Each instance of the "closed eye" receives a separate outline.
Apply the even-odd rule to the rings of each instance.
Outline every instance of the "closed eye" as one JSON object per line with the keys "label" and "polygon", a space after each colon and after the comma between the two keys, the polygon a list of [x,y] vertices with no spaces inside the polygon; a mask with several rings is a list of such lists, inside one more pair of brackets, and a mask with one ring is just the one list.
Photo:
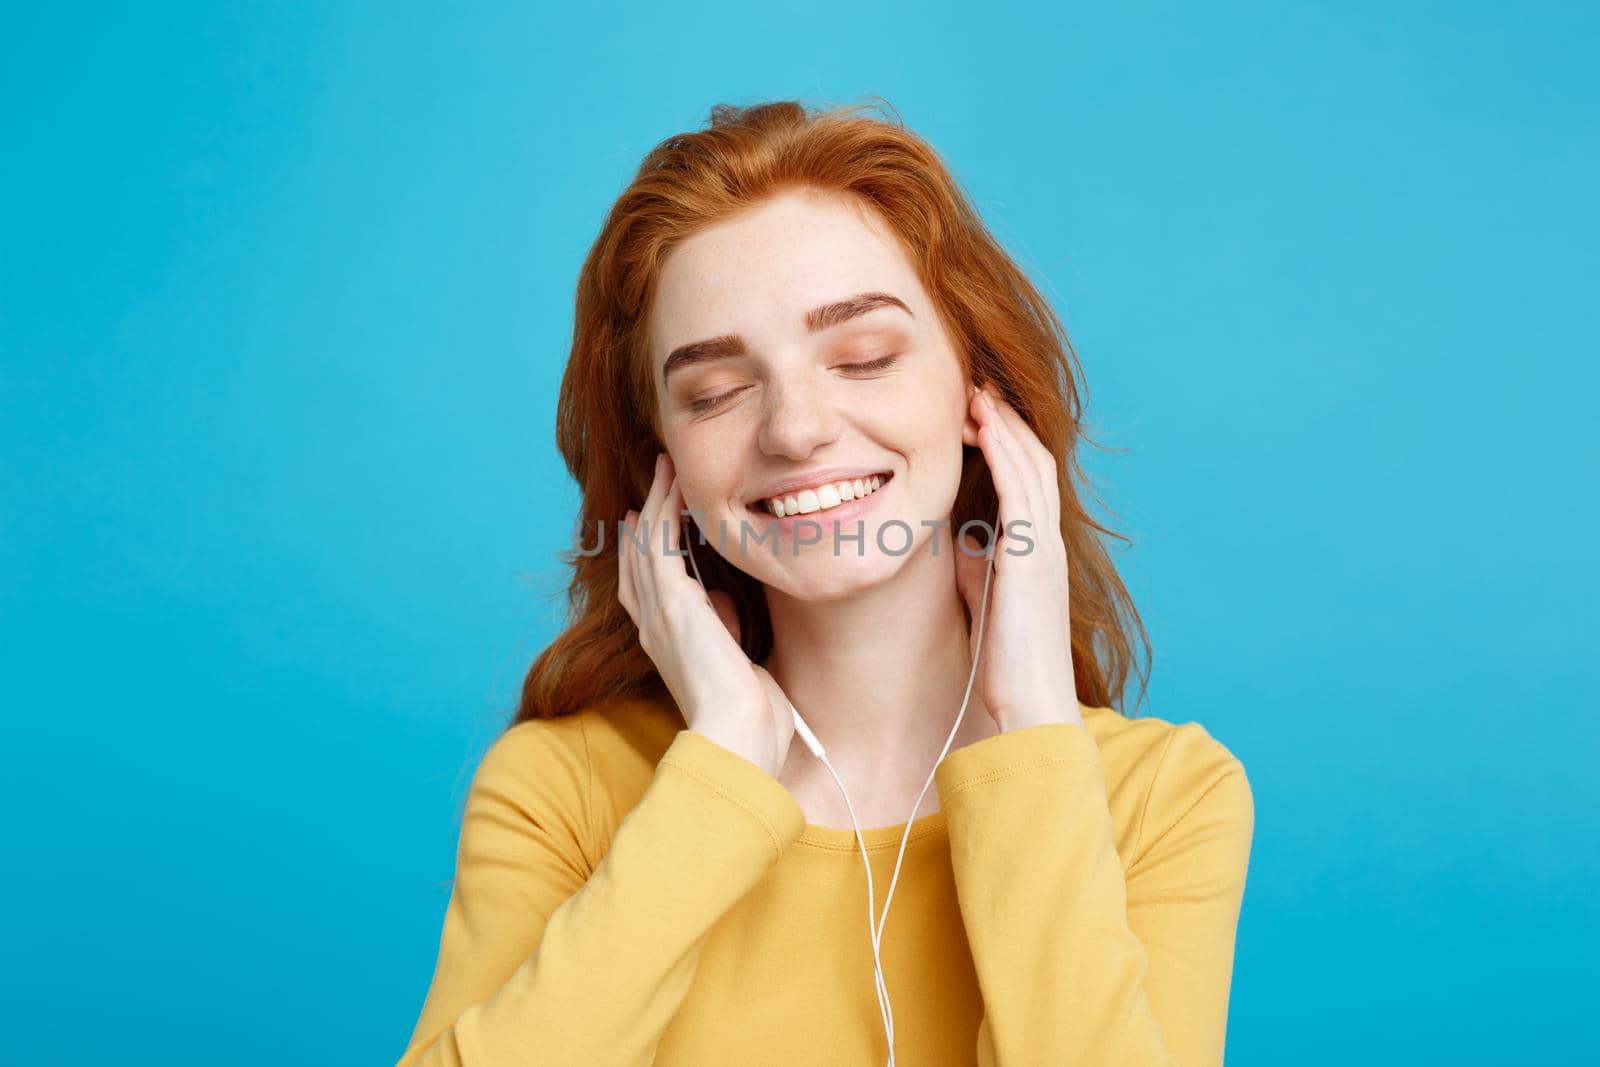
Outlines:
{"label": "closed eye", "polygon": [[878,359],[861,363],[845,364],[841,367],[852,372],[873,372],[886,369],[899,359],[899,354],[895,353]]}
{"label": "closed eye", "polygon": [[699,414],[713,409],[719,406],[725,401],[743,391],[747,386],[709,397],[690,401],[687,406],[692,414]]}
{"label": "closed eye", "polygon": [[[840,368],[854,374],[869,374],[888,369],[900,358],[900,352],[892,354],[870,361],[840,365]],[[700,414],[714,409],[745,390],[746,386],[727,391],[710,397],[690,401],[687,406],[692,414]]]}

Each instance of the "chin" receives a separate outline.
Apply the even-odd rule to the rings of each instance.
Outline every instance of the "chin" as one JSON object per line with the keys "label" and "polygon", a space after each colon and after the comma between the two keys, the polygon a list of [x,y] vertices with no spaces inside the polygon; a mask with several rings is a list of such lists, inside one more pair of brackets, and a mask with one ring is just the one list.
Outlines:
{"label": "chin", "polygon": [[764,560],[762,569],[770,573],[770,577],[756,576],[765,583],[794,599],[810,603],[824,603],[848,599],[891,579],[908,555],[896,557],[882,554],[871,541],[872,533],[868,531],[868,545],[861,556],[855,556],[853,545],[846,545],[841,555],[833,556],[829,542],[809,547],[798,557],[781,556],[780,561]]}

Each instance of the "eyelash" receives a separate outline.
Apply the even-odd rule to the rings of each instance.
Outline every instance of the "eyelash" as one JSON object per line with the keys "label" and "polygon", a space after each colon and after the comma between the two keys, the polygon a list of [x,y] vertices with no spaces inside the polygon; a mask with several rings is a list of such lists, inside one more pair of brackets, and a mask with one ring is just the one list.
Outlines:
{"label": "eyelash", "polygon": [[[691,414],[699,414],[712,410],[744,390],[736,389],[707,399],[691,401],[688,406]],[[842,365],[855,373],[880,371],[888,368],[900,358],[900,353],[893,354],[866,362]]]}

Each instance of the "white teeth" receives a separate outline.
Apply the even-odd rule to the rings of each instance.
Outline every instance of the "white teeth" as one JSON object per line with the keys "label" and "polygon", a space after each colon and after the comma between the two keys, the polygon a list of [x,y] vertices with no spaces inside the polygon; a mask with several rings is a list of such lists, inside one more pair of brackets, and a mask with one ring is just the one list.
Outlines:
{"label": "white teeth", "polygon": [[808,489],[780,497],[771,497],[766,500],[768,509],[778,518],[830,509],[844,502],[863,497],[880,488],[883,483],[881,475],[824,484],[814,489]]}

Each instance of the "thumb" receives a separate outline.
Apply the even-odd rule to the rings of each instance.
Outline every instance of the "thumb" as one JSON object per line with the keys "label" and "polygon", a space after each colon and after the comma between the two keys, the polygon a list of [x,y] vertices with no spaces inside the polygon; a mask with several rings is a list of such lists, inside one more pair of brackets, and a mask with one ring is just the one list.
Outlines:
{"label": "thumb", "polygon": [[958,546],[953,546],[955,557],[955,575],[958,588],[975,621],[981,604],[985,571],[989,562],[981,544],[973,534],[969,532],[962,536],[963,543],[967,546],[965,550]]}

